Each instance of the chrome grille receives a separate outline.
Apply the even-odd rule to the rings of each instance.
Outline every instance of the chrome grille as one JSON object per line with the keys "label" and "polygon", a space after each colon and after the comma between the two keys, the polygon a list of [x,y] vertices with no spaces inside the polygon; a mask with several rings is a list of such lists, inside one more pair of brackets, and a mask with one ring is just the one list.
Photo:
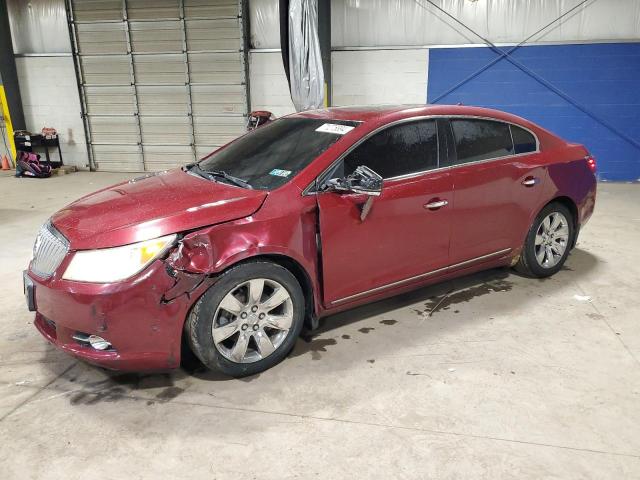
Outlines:
{"label": "chrome grille", "polygon": [[34,244],[33,253],[33,259],[31,265],[31,270],[39,276],[46,278],[52,275],[61,263],[69,249],[69,242],[48,222],[42,226]]}

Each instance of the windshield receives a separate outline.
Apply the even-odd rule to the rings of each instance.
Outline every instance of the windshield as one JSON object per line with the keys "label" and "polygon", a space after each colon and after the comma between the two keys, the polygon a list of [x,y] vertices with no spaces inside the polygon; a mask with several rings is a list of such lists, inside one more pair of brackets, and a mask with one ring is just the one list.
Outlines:
{"label": "windshield", "polygon": [[225,174],[247,183],[251,188],[271,190],[282,185],[292,178],[346,133],[354,128],[359,122],[332,120],[320,120],[304,118],[284,118],[249,132],[210,157],[199,163],[200,169],[208,173]]}

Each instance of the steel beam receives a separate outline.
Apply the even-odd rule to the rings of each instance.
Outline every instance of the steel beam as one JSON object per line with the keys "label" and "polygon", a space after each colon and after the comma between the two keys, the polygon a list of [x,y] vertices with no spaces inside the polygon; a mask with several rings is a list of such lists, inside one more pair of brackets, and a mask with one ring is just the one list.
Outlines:
{"label": "steel beam", "polygon": [[26,128],[17,72],[11,35],[8,9],[6,0],[0,0],[0,78],[6,94],[11,123],[15,130],[21,130]]}
{"label": "steel beam", "polygon": [[122,0],[123,16],[123,20],[126,26],[125,33],[127,48],[127,52],[130,62],[131,86],[133,86],[134,92],[134,113],[137,122],[139,137],[139,147],[141,156],[142,168],[146,172],[144,145],[139,106],[138,86],[136,78],[136,74],[135,65],[133,57],[133,50],[131,38],[131,31],[130,22],[128,16],[128,7],[127,0]]}
{"label": "steel beam", "polygon": [[318,0],[318,32],[321,54],[322,65],[324,74],[324,82],[325,106],[332,106],[332,88],[331,55],[331,0]]}

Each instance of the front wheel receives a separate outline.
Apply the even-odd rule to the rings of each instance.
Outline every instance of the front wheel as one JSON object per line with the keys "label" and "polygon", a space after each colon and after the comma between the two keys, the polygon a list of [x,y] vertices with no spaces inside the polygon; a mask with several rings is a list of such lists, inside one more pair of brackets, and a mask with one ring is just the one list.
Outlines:
{"label": "front wheel", "polygon": [[528,275],[541,278],[550,276],[558,272],[564,264],[569,254],[575,235],[575,228],[572,215],[568,208],[560,203],[551,203],[540,212],[529,231],[519,260],[515,267],[518,272]]}
{"label": "front wheel", "polygon": [[303,292],[296,278],[285,268],[269,262],[249,262],[232,268],[221,275],[218,280],[198,301],[187,319],[186,332],[191,348],[196,356],[208,367],[231,376],[240,377],[261,372],[279,363],[292,349],[303,325],[305,305]]}

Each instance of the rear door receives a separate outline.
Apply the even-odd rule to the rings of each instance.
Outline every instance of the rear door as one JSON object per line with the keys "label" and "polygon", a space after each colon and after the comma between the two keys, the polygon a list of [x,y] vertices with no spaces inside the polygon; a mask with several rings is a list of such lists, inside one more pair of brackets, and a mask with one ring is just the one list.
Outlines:
{"label": "rear door", "polygon": [[479,261],[503,255],[522,244],[529,226],[531,211],[537,204],[542,190],[541,185],[546,173],[537,160],[538,142],[533,134],[524,129],[508,123],[486,119],[468,118],[451,118],[449,135],[455,147],[451,171],[453,186],[453,214],[451,228],[450,260],[452,265],[469,261]]}
{"label": "rear door", "polygon": [[451,177],[447,170],[439,170],[437,125],[434,120],[420,120],[389,127],[373,136],[358,146],[341,161],[327,179],[344,177],[361,165],[366,165],[384,178],[381,196],[374,199],[371,209],[364,219],[360,216],[367,197],[362,195],[327,192],[318,194],[322,256],[324,298],[327,305],[339,304],[410,282],[415,277],[445,267],[448,261],[451,190]]}

